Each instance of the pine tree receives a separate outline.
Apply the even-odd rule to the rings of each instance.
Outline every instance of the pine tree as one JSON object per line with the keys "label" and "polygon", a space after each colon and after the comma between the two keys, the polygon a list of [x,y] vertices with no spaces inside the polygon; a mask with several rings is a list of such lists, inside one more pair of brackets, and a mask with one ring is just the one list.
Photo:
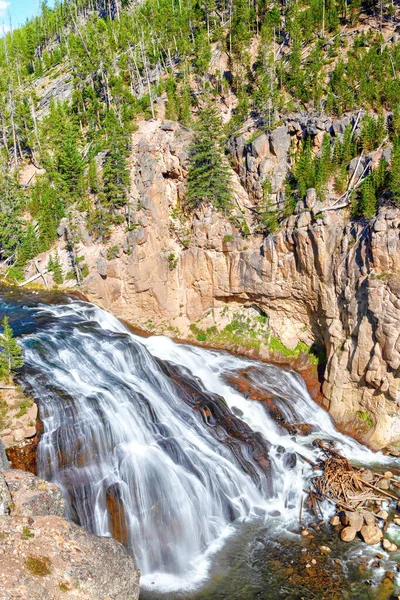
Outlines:
{"label": "pine tree", "polygon": [[99,181],[95,159],[92,158],[89,163],[88,174],[88,183],[90,192],[94,194],[98,193],[99,189]]}
{"label": "pine tree", "polygon": [[33,258],[38,254],[39,250],[39,241],[35,231],[34,225],[31,223],[29,223],[26,228],[25,235],[22,240],[22,242],[18,250],[18,261],[23,265],[29,260]]}
{"label": "pine tree", "polygon": [[391,162],[391,166],[389,180],[389,188],[392,193],[395,202],[399,207],[400,203],[400,137],[398,137],[394,140],[393,147],[393,152]]}
{"label": "pine tree", "polygon": [[198,206],[205,202],[212,202],[216,207],[225,210],[229,207],[232,196],[231,187],[231,181],[228,164],[224,156],[223,143],[222,123],[216,109],[209,105],[201,111],[195,129],[195,137],[190,149],[187,196],[188,205],[194,207]]}
{"label": "pine tree", "polygon": [[64,279],[63,277],[63,273],[62,264],[61,262],[57,251],[55,251],[53,261],[54,261],[53,272],[53,278],[55,283],[58,284],[62,284]]}
{"label": "pine tree", "polygon": [[125,205],[127,201],[127,193],[130,177],[127,160],[124,151],[121,146],[117,141],[113,140],[105,159],[103,170],[103,190],[106,201],[106,205],[113,207],[119,207]]}
{"label": "pine tree", "polygon": [[53,279],[56,284],[62,284],[64,280],[62,265],[61,261],[58,254],[57,249],[52,256],[50,255],[47,266],[48,270],[52,273]]}
{"label": "pine tree", "polygon": [[361,196],[359,205],[360,213],[366,217],[371,218],[375,214],[376,210],[376,197],[374,184],[373,179],[370,174],[363,182],[361,188]]}
{"label": "pine tree", "polygon": [[5,316],[2,322],[3,332],[0,336],[0,373],[4,376],[8,377],[16,370],[22,368],[23,364],[22,349],[15,339],[12,329],[9,324],[8,318]]}
{"label": "pine tree", "polygon": [[75,133],[73,128],[70,124],[65,131],[59,155],[57,161],[57,167],[66,190],[74,197],[76,197],[80,194],[82,186],[82,179],[84,168],[83,160],[77,146],[77,142]]}

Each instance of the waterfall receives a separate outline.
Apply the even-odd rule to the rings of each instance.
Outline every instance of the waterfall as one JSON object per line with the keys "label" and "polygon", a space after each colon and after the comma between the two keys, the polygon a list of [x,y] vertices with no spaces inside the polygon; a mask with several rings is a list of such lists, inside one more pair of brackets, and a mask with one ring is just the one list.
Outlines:
{"label": "waterfall", "polygon": [[[62,304],[44,304],[13,307],[18,333],[22,335],[25,363],[21,380],[38,402],[44,429],[38,448],[38,475],[57,483],[64,492],[69,517],[99,535],[114,535],[134,554],[142,573],[142,583],[166,590],[189,588],[206,577],[210,557],[243,520],[275,518],[285,527],[298,519],[300,500],[310,471],[309,460],[315,461],[318,452],[312,443],[316,438],[331,438],[346,456],[364,463],[389,461],[336,431],[329,415],[312,401],[301,377],[293,371],[215,351],[175,343],[167,337],[154,336],[146,339],[134,334],[121,322],[108,313],[88,303],[72,299]],[[253,389],[272,397],[282,419],[277,421],[264,404],[250,399],[235,389],[231,379],[244,372]],[[298,435],[286,427],[298,423],[308,423],[307,435]]]}

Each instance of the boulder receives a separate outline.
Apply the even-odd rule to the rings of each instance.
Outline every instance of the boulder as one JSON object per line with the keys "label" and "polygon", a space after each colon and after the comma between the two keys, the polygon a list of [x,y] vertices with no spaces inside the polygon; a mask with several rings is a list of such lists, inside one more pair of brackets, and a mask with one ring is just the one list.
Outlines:
{"label": "boulder", "polygon": [[282,459],[283,464],[286,469],[292,469],[296,466],[297,462],[297,457],[295,453],[293,452],[285,452]]}
{"label": "boulder", "polygon": [[132,559],[122,545],[112,538],[98,537],[85,531],[80,527],[57,516],[21,517],[10,517],[1,518],[0,529],[2,551],[0,555],[0,598],[28,598],[32,600],[59,600],[64,597],[79,598],[79,600],[139,600],[139,574]]}
{"label": "boulder", "polygon": [[311,213],[307,211],[306,211],[302,213],[301,213],[298,218],[296,223],[296,227],[299,229],[302,228],[306,228],[311,222]]}
{"label": "boulder", "polygon": [[315,189],[313,188],[309,188],[306,193],[305,204],[305,206],[309,209],[313,208],[314,205],[317,199],[317,193]]}
{"label": "boulder", "polygon": [[375,525],[364,525],[361,529],[360,533],[365,543],[369,545],[374,545],[378,543],[382,540],[383,536],[381,529]]}
{"label": "boulder", "polygon": [[53,483],[41,480],[33,474],[16,469],[12,469],[3,472],[4,479],[10,493],[12,502],[12,515],[36,516],[53,515],[63,517],[65,509],[65,502],[61,491],[59,487]]}
{"label": "boulder", "polygon": [[349,176],[350,180],[354,177],[355,183],[359,177],[363,174],[365,167],[365,157],[359,158],[360,157],[355,157],[350,161],[349,166]]}
{"label": "boulder", "polygon": [[347,511],[342,514],[341,519],[342,524],[351,527],[356,530],[356,532],[360,531],[364,523],[364,519],[362,514],[355,512]]}
{"label": "boulder", "polygon": [[103,277],[107,277],[107,263],[105,259],[103,258],[99,258],[97,262],[97,270],[100,276],[101,275]]}
{"label": "boulder", "polygon": [[382,509],[377,513],[377,517],[384,520],[387,520],[389,515],[388,512]]}
{"label": "boulder", "polygon": [[375,526],[376,524],[376,519],[374,515],[370,512],[366,512],[362,514],[366,525],[371,526]]}
{"label": "boulder", "polygon": [[339,526],[340,524],[340,517],[337,515],[333,515],[330,520],[330,524],[333,526]]}
{"label": "boulder", "polygon": [[32,600],[60,600],[65,597],[78,598],[82,600],[139,600],[139,573],[132,558],[121,544],[115,539],[95,536],[77,525],[67,521],[61,516],[64,512],[64,502],[61,491],[56,485],[42,480],[27,472],[7,469],[0,477],[0,506],[6,506],[5,514],[0,518],[0,597],[5,600],[28,598]]}
{"label": "boulder", "polygon": [[270,152],[270,148],[268,136],[264,133],[258,137],[252,142],[251,147],[251,152],[253,157],[262,159],[266,157]]}
{"label": "boulder", "polygon": [[280,160],[286,159],[290,146],[291,141],[287,126],[281,126],[272,131],[270,135],[270,144],[271,152]]}
{"label": "boulder", "polygon": [[388,490],[390,487],[390,480],[386,478],[382,478],[381,480],[377,482],[376,487],[383,490]]}
{"label": "boulder", "polygon": [[341,537],[342,541],[349,542],[353,541],[355,538],[357,533],[356,529],[350,526],[343,528],[341,532]]}
{"label": "boulder", "polygon": [[386,538],[385,537],[382,541],[382,545],[384,549],[388,552],[394,552],[398,550],[398,549],[397,545],[391,542]]}

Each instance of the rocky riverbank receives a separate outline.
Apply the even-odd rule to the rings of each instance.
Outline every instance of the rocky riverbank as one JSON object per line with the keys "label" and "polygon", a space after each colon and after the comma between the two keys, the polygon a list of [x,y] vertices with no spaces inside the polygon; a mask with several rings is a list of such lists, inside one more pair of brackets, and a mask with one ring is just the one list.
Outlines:
{"label": "rocky riverbank", "polygon": [[137,600],[139,596],[139,574],[132,559],[121,544],[114,539],[96,537],[64,518],[64,501],[60,490],[56,485],[39,479],[31,474],[16,470],[4,470],[0,475],[0,597],[9,600],[28,597],[34,600],[57,600],[63,598],[78,598],[82,600]]}

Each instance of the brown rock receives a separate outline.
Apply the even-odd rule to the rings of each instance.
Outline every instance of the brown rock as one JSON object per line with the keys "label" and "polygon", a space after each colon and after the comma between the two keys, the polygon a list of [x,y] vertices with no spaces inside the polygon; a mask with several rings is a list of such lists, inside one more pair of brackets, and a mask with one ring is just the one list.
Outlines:
{"label": "brown rock", "polygon": [[348,526],[341,530],[341,537],[342,541],[349,542],[353,541],[355,538],[358,530],[350,526]]}
{"label": "brown rock", "polygon": [[366,524],[366,525],[371,526],[375,526],[376,524],[376,519],[373,513],[368,511],[363,513],[363,517]]}
{"label": "brown rock", "polygon": [[375,526],[364,525],[361,529],[360,533],[365,543],[370,545],[374,545],[380,542],[383,536],[382,532],[379,527]]}
{"label": "brown rock", "polygon": [[[139,574],[132,559],[122,545],[114,539],[97,537],[76,525],[56,516],[42,516],[31,519],[22,516],[14,517],[10,516],[0,519],[0,532],[4,552],[0,554],[0,596],[6,598],[28,598],[32,600],[60,600],[65,596],[77,597],[81,600],[104,600],[112,598],[120,600],[137,600],[139,596]],[[30,534],[24,537],[24,531]]]}
{"label": "brown rock", "polygon": [[388,552],[394,552],[398,549],[396,545],[386,538],[385,537],[382,541],[382,545],[384,549]]}
{"label": "brown rock", "polygon": [[382,509],[377,513],[377,517],[386,521],[387,520],[389,515],[387,511]]}
{"label": "brown rock", "polygon": [[330,524],[333,526],[337,526],[340,525],[340,517],[337,515],[333,515],[330,520]]}
{"label": "brown rock", "polygon": [[343,525],[349,526],[354,529],[356,532],[360,531],[364,523],[364,519],[362,513],[347,511],[342,514],[341,521]]}
{"label": "brown rock", "polygon": [[388,490],[390,487],[390,480],[386,478],[383,478],[376,483],[376,487],[383,490]]}

